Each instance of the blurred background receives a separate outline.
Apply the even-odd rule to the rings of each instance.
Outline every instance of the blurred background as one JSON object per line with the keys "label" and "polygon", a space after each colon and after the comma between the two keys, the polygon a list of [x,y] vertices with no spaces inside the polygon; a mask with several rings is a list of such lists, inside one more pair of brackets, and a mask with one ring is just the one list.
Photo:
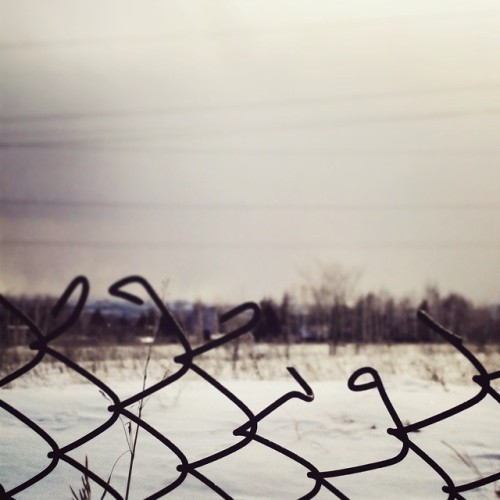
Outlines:
{"label": "blurred background", "polygon": [[281,296],[302,282],[305,274],[333,263],[356,277],[359,291],[384,290],[398,296],[419,293],[430,284],[445,293],[454,291],[482,303],[498,303],[500,288],[500,6],[497,1],[428,0],[409,1],[181,0],[160,1],[106,0],[66,1],[0,0],[0,286],[2,293],[60,293],[75,274],[86,274],[92,282],[94,296],[104,296],[108,285],[127,274],[143,274],[158,289],[167,283],[170,298],[230,302]]}

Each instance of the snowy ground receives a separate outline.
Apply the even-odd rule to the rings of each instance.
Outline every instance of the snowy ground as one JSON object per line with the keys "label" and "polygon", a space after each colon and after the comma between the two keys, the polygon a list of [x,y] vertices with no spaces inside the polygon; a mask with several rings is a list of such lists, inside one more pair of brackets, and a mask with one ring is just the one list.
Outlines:
{"label": "snowy ground", "polygon": [[[320,346],[301,346],[287,358],[269,350],[241,346],[240,360],[232,365],[234,351],[227,350],[224,360],[209,358],[203,366],[256,413],[289,391],[301,391],[299,385],[286,371],[286,365],[294,365],[310,384],[315,396],[313,401],[290,400],[259,423],[258,434],[294,452],[324,472],[390,458],[401,450],[401,442],[385,431],[394,425],[376,389],[353,393],[347,386],[348,376],[359,367],[372,365],[379,370],[389,397],[403,423],[408,425],[450,408],[477,394],[481,388],[471,381],[467,363],[442,346],[420,347],[397,346],[393,349],[367,347],[358,352],[350,345],[333,357],[322,351]],[[167,437],[193,462],[241,441],[232,431],[246,421],[246,415],[222,394],[194,373],[189,373],[180,380],[154,394],[147,402],[143,415],[144,420]],[[92,383],[84,383],[57,363],[39,366],[37,377],[32,373],[0,392],[3,400],[28,416],[50,434],[61,447],[97,427],[109,417],[108,402]],[[471,409],[409,435],[410,439],[436,461],[458,485],[500,472],[500,407],[489,395]],[[300,498],[312,489],[314,481],[307,477],[308,468],[255,441],[227,457],[202,467],[198,470],[233,497],[239,499]],[[442,491],[443,479],[411,451],[402,462],[386,468],[328,480],[347,497],[354,499],[413,499],[448,498]],[[0,481],[7,491],[48,466],[47,452],[51,450],[44,440],[4,410],[0,412]],[[130,499],[145,498],[176,479],[179,457],[142,429],[139,435]],[[82,463],[88,455],[90,469],[106,479],[116,460],[128,449],[124,429],[125,420],[118,420],[108,431],[68,454]],[[84,361],[123,399],[141,391],[141,361],[122,353],[122,358],[106,363],[101,359]],[[40,482],[14,497],[18,499],[70,499],[70,485],[77,489],[81,486],[80,472],[60,461],[55,470]],[[188,475],[184,482],[170,494],[170,498],[221,498],[193,476]],[[148,385],[174,370],[160,347],[149,371]],[[125,454],[117,463],[110,484],[124,495],[129,455]],[[495,498],[500,481],[463,494],[465,498]],[[498,370],[498,351],[483,353],[489,371]],[[323,487],[316,498],[336,497]],[[100,488],[93,483],[93,498],[100,498]]]}

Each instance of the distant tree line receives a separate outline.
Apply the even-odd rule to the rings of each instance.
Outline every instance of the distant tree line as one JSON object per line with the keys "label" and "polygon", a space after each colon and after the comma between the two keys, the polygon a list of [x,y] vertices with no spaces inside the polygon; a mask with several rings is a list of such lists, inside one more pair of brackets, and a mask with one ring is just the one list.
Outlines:
{"label": "distant tree line", "polygon": [[417,321],[416,314],[418,310],[424,310],[443,326],[461,337],[467,342],[477,343],[500,342],[500,304],[493,306],[475,305],[472,301],[457,293],[452,293],[442,296],[436,286],[428,286],[419,299],[410,297],[396,298],[386,292],[360,294],[356,288],[360,273],[348,270],[337,264],[319,264],[311,272],[304,274],[304,281],[297,301],[305,311],[304,316],[300,318],[299,335],[304,332],[305,339],[318,336],[328,341],[333,348],[340,342],[371,343],[384,342],[433,342],[442,341],[439,336]]}
{"label": "distant tree line", "polygon": [[482,344],[487,343],[496,343],[500,341],[500,306],[494,307],[477,306],[459,294],[452,293],[442,297],[437,294],[432,294],[432,298],[427,296],[416,303],[408,298],[396,299],[386,294],[368,293],[360,296],[350,305],[340,302],[327,305],[310,304],[292,305],[286,295],[280,304],[268,298],[261,301],[262,321],[254,333],[256,341],[290,341],[294,342],[325,341],[334,346],[340,343],[371,343],[440,342],[441,338],[417,321],[416,314],[419,309],[424,310],[446,328],[459,335],[467,342]]}
{"label": "distant tree line", "polygon": [[[75,325],[66,333],[57,339],[57,343],[84,344],[101,342],[108,343],[131,343],[139,341],[150,342],[154,339],[159,342],[172,342],[177,340],[175,328],[171,321],[159,315],[152,305],[146,305],[140,308],[112,306],[108,301],[92,303],[85,308]],[[218,331],[217,307],[203,304],[199,302],[192,304],[181,302],[166,305],[184,332],[201,340],[208,340],[210,336]],[[56,320],[52,316],[52,310],[57,301],[55,297],[22,295],[22,296],[5,297],[31,319],[45,332],[49,332],[71,313],[71,306],[67,306]],[[23,321],[16,315],[4,308],[0,308],[0,345],[27,345],[35,339]]]}
{"label": "distant tree line", "polygon": [[[422,308],[445,327],[472,343],[496,343],[500,341],[500,306],[477,306],[462,295],[451,293],[441,297],[437,287],[428,287],[420,299],[396,298],[387,293],[354,293],[356,276],[337,266],[322,267],[320,277],[308,278],[298,294],[285,293],[280,302],[267,297],[260,301],[261,321],[252,333],[256,342],[328,342],[333,350],[340,343],[440,342],[441,338],[417,321],[416,312]],[[142,341],[174,342],[176,338],[172,323],[158,316],[152,306],[146,306],[139,310],[113,308],[107,303],[101,306],[97,303],[85,309],[75,326],[59,342],[82,343],[96,342],[127,343]],[[185,332],[198,342],[207,341],[224,328],[218,323],[219,313],[228,309],[199,303],[192,304],[179,301],[168,305],[176,320]],[[8,298],[46,332],[58,324],[51,315],[51,310],[56,302],[56,298],[19,296]],[[34,338],[19,319],[3,307],[0,311],[0,345],[28,344]],[[72,309],[67,305],[67,314]]]}

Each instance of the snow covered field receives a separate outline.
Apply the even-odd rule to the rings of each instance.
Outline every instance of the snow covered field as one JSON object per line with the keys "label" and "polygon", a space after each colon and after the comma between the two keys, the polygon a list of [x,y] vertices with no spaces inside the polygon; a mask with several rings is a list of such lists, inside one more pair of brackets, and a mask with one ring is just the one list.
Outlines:
{"label": "snow covered field", "polygon": [[[402,448],[401,441],[386,432],[395,425],[377,390],[351,391],[346,384],[349,376],[362,366],[373,366],[379,371],[391,402],[404,426],[420,421],[463,402],[479,393],[480,387],[469,379],[474,374],[463,357],[446,345],[406,346],[341,346],[335,356],[328,356],[325,345],[292,346],[287,358],[284,346],[261,347],[241,344],[236,361],[232,349],[220,349],[198,363],[257,414],[287,392],[303,390],[286,370],[286,366],[295,366],[314,392],[314,400],[310,402],[292,398],[258,423],[257,434],[297,454],[322,472],[360,465],[394,457]],[[241,441],[243,437],[233,435],[233,430],[246,422],[246,416],[234,403],[195,373],[190,373],[152,395],[148,400],[142,416],[145,421],[171,440],[192,463]],[[96,387],[57,363],[45,363],[1,391],[1,399],[25,414],[50,434],[60,447],[86,434],[109,418],[109,402]],[[477,404],[462,413],[409,434],[410,440],[423,450],[459,485],[500,472],[500,405],[488,395]],[[255,440],[231,455],[199,468],[199,472],[236,499],[279,499],[298,498],[313,490],[315,481],[307,476],[307,467]],[[445,481],[426,463],[411,450],[401,462],[386,468],[326,480],[351,499],[413,499],[448,498],[441,489]],[[49,464],[47,443],[6,411],[0,411],[0,481],[7,490],[35,475]],[[179,457],[142,429],[139,434],[130,498],[146,498],[178,478]],[[110,484],[123,495],[125,491],[129,454],[124,428],[128,421],[123,417],[102,434],[68,454],[83,464],[88,456],[90,469],[106,479],[119,456]],[[91,352],[81,364],[101,377],[122,400],[139,392],[142,386],[143,353],[133,355],[125,349],[108,362]],[[76,490],[81,486],[81,473],[60,460],[54,471],[35,485],[14,496],[18,499],[70,499],[70,485]],[[171,345],[153,348],[154,358],[148,369],[148,386],[173,373],[180,366],[169,363]],[[221,498],[189,473],[180,486],[170,493],[169,498]],[[500,481],[462,494],[464,498],[495,498]],[[490,372],[498,370],[498,349],[490,348],[477,356]],[[333,493],[322,487],[315,498],[336,498]],[[93,498],[100,498],[101,489],[92,482]],[[358,383],[372,381],[368,373]]]}

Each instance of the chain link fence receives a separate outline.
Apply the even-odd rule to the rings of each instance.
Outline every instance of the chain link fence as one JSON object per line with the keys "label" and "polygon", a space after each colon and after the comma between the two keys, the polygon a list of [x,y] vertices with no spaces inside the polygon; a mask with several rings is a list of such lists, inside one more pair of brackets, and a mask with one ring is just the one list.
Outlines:
{"label": "chain link fence", "polygon": [[[292,399],[298,399],[311,404],[314,398],[312,389],[295,368],[289,366],[288,371],[298,384],[298,390],[286,393],[258,413],[253,413],[244,401],[197,364],[197,358],[204,353],[220,347],[252,331],[259,322],[260,311],[257,305],[249,301],[220,316],[221,324],[237,319],[239,326],[221,337],[194,348],[190,344],[183,330],[150,284],[141,276],[131,276],[114,283],[109,290],[111,295],[138,305],[144,303],[142,298],[126,290],[129,285],[140,287],[157,309],[162,319],[175,333],[184,352],[173,359],[180,368],[159,382],[123,400],[105,383],[51,345],[52,341],[71,329],[79,319],[89,296],[89,283],[85,277],[79,276],[72,281],[53,308],[53,316],[56,321],[69,306],[70,314],[50,331],[46,332],[5,297],[0,296],[0,305],[10,311],[28,329],[34,340],[29,347],[36,353],[31,360],[0,379],[0,388],[27,374],[47,356],[59,361],[95,386],[111,402],[107,419],[94,430],[61,447],[39,424],[0,398],[0,408],[29,428],[45,441],[51,450],[48,454],[46,467],[27,480],[8,489],[0,485],[0,499],[12,499],[49,475],[63,461],[80,472],[85,479],[80,498],[89,498],[90,480],[100,486],[106,495],[119,499],[124,498],[110,483],[109,478],[104,478],[89,468],[88,463],[82,463],[71,457],[70,453],[104,433],[123,416],[154,438],[178,458],[177,477],[147,498],[154,499],[173,493],[189,475],[221,498],[230,499],[231,495],[208,477],[199,469],[238,452],[254,441],[300,465],[310,480],[310,490],[300,498],[311,499],[320,493],[343,499],[348,498],[335,483],[336,478],[394,466],[411,454],[415,455],[443,479],[443,497],[450,499],[464,499],[464,494],[500,479],[500,472],[463,484],[457,484],[442,465],[411,439],[411,434],[467,411],[488,397],[500,404],[500,396],[490,382],[500,377],[500,371],[489,372],[472,352],[464,346],[460,338],[436,323],[429,315],[420,310],[417,318],[447,342],[470,363],[475,372],[472,381],[477,387],[477,392],[467,400],[447,410],[411,424],[404,424],[392,403],[379,374],[374,368],[366,367],[354,371],[348,381],[349,390],[357,392],[376,390],[393,424],[386,432],[400,442],[400,451],[391,458],[350,467],[322,471],[310,461],[282,445],[259,434],[259,424],[277,409]],[[234,444],[190,463],[184,451],[175,444],[175,436],[164,435],[131,410],[131,406],[177,382],[189,372],[193,372],[218,391],[240,410],[244,416],[242,423],[231,432],[240,439]]]}

